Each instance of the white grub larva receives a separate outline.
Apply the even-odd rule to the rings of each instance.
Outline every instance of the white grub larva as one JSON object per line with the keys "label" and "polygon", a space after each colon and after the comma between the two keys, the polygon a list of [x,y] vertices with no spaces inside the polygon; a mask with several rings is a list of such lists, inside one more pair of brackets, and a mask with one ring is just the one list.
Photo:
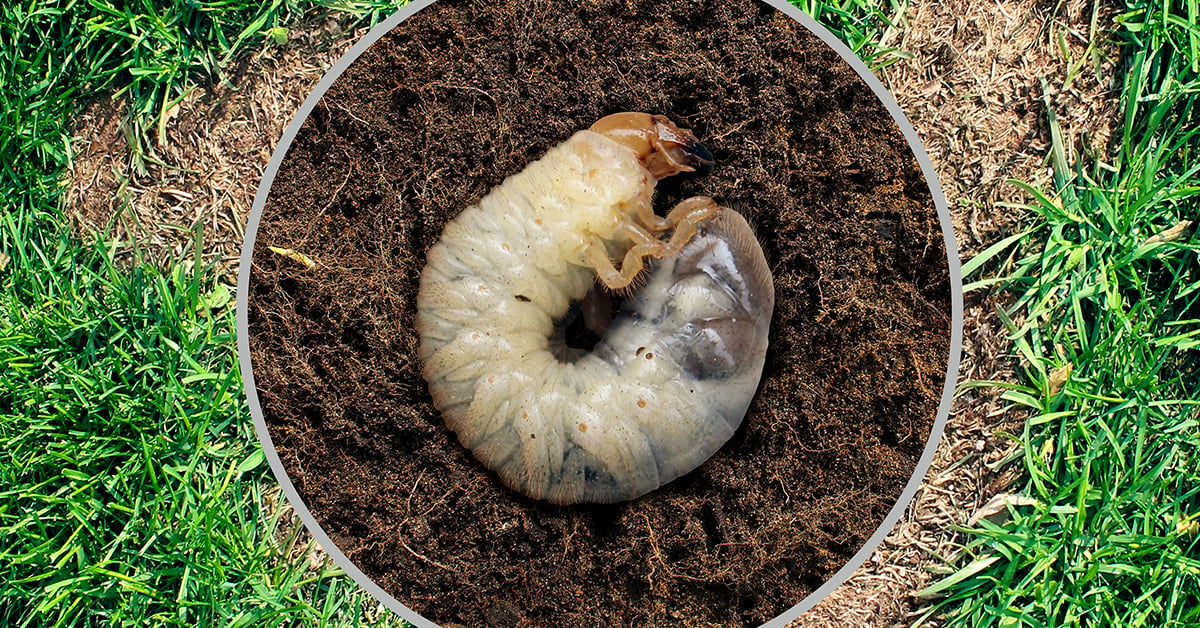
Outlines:
{"label": "white grub larva", "polygon": [[[651,202],[656,180],[685,171],[708,171],[712,158],[692,135],[661,116],[625,112],[609,116],[558,145],[453,219],[428,254],[420,284],[416,328],[421,337],[420,356],[434,403],[464,446],[514,490],[558,504],[623,501],[640,496],[698,467],[732,436],[744,415],[761,377],[774,298],[772,280],[763,253],[744,218],[703,196],[683,201],[664,218],[654,214]],[[654,258],[644,285],[632,294],[592,352],[572,351],[563,345],[562,324],[572,305],[584,299],[599,281],[613,291],[635,284],[646,257]],[[656,235],[671,230],[669,240]]]}

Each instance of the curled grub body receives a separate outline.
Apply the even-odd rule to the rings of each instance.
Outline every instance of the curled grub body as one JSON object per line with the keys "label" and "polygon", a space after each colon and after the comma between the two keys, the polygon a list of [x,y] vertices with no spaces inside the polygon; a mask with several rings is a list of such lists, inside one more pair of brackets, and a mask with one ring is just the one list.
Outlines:
{"label": "curled grub body", "polygon": [[[618,113],[573,136],[500,185],[449,223],[440,240],[429,250],[418,297],[417,330],[421,337],[420,357],[435,405],[462,443],[509,486],[529,496],[557,503],[614,502],[638,497],[700,465],[731,437],[743,418],[761,375],[773,302],[772,280],[759,245],[742,217],[704,197],[685,200],[664,218],[654,215],[651,199],[657,179],[684,171],[707,170],[712,160],[691,134],[658,116]],[[553,339],[557,323],[600,282],[610,289],[628,288],[639,276],[648,278],[630,297],[598,345],[590,352],[567,360]],[[652,258],[649,275],[642,275],[645,258]]]}

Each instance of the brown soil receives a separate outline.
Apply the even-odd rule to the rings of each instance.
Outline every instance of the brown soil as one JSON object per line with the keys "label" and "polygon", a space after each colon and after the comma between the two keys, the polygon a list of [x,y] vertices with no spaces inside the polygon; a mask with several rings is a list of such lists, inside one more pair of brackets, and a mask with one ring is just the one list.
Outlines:
{"label": "brown soil", "polygon": [[[278,172],[257,234],[248,311],[257,391],[275,446],[305,503],[341,550],[386,591],[430,620],[476,626],[756,626],[801,601],[859,550],[894,505],[928,439],[945,377],[950,322],[949,283],[943,237],[928,189],[905,141],[881,104],[844,61],[796,22],[753,0],[554,3],[545,0],[487,3],[443,0],[413,17],[367,51],[336,83],[309,117]],[[757,227],[775,274],[777,304],[763,384],[743,426],[718,454],[698,470],[646,497],[616,506],[554,507],[513,494],[461,447],[432,408],[415,359],[414,299],[425,252],[449,218],[549,148],[605,114],[623,110],[659,112],[694,130],[718,160],[713,174],[664,182],[657,201],[663,206],[701,192],[743,210]],[[313,270],[266,247],[294,248],[317,263]]]}

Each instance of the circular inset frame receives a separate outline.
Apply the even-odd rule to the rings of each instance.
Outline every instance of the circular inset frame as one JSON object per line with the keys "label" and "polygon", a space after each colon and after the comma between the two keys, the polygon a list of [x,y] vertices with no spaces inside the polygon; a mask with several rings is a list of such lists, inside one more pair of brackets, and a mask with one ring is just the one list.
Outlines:
{"label": "circular inset frame", "polygon": [[[250,407],[272,469],[297,513],[337,564],[386,605],[417,626],[435,626],[396,599],[402,596],[431,616],[472,625],[515,625],[524,614],[542,623],[621,622],[781,626],[817,603],[863,563],[903,513],[929,465],[947,419],[961,348],[962,290],[948,210],[927,156],[895,101],[864,64],[822,27],[784,1],[730,0],[676,17],[658,9],[672,0],[571,5],[552,21],[553,1],[494,3],[529,15],[497,20],[497,9],[441,0],[442,17],[421,22],[429,37],[389,35],[398,24],[434,3],[422,0],[402,9],[359,41],[321,80],[288,126],[259,186],[247,229],[238,294],[238,348]],[[591,120],[620,109],[652,110],[694,129],[719,160],[715,173],[663,186],[662,203],[699,193],[715,196],[750,215],[776,269],[779,300],[767,373],[746,425],[708,465],[644,498],[614,507],[552,507],[510,493],[443,429],[417,376],[410,312],[423,253],[453,213]],[[380,40],[428,58],[460,54],[459,73],[425,74],[423,84],[382,78],[347,71]],[[397,144],[395,136],[415,128],[375,122],[390,109],[426,117],[432,146]],[[601,93],[569,93],[555,55],[591,60],[573,80]],[[666,87],[644,71],[655,53],[696,70],[675,73]],[[432,529],[456,517],[486,531],[455,544]],[[382,102],[322,101],[329,91],[355,82]],[[377,164],[339,148],[328,128],[361,123],[354,147]],[[296,249],[318,260],[317,272],[263,252],[268,244]],[[361,285],[338,296],[316,285],[355,276]],[[300,311],[301,324],[281,324],[263,304]],[[268,199],[273,184],[307,178],[314,184]],[[759,63],[746,73],[726,73],[721,57]],[[288,225],[286,203],[307,204],[306,219]],[[522,74],[516,82],[486,83],[495,69]],[[365,380],[371,394],[337,388],[345,378]],[[602,38],[630,37],[625,50],[593,44]],[[378,53],[370,61],[396,64],[416,57]],[[521,109],[501,100],[558,99]],[[409,168],[385,153],[406,145]],[[289,169],[285,158],[299,150],[309,161]],[[366,172],[378,179],[377,189],[351,178]],[[538,38],[533,23],[547,24],[554,37]],[[526,564],[525,571],[501,569],[496,560]],[[420,573],[421,590],[396,572]],[[792,106],[765,111],[748,100]],[[800,60],[811,69],[780,74]],[[742,570],[722,566],[760,558]],[[437,120],[450,113],[460,116],[453,126]],[[267,376],[257,384],[251,358]],[[324,346],[353,355],[331,358]],[[468,581],[475,597],[459,596]]]}

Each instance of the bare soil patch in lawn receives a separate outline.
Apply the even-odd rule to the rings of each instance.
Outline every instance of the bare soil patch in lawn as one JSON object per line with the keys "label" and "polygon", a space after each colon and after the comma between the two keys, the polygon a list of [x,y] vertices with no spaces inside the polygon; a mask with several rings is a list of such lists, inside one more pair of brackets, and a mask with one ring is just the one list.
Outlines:
{"label": "bare soil patch in lawn", "polygon": [[196,86],[178,105],[167,112],[162,144],[153,128],[147,141],[131,146],[129,140],[138,134],[131,124],[126,103],[106,95],[87,103],[76,122],[74,146],[77,153],[67,186],[68,210],[79,238],[90,238],[100,234],[119,243],[118,256],[129,261],[136,251],[141,260],[163,266],[172,260],[191,259],[199,239],[205,262],[217,264],[225,278],[233,284],[244,238],[244,227],[263,172],[285,127],[319,78],[365,30],[348,31],[333,19],[295,29],[287,46],[268,48],[232,68],[218,82]]}

